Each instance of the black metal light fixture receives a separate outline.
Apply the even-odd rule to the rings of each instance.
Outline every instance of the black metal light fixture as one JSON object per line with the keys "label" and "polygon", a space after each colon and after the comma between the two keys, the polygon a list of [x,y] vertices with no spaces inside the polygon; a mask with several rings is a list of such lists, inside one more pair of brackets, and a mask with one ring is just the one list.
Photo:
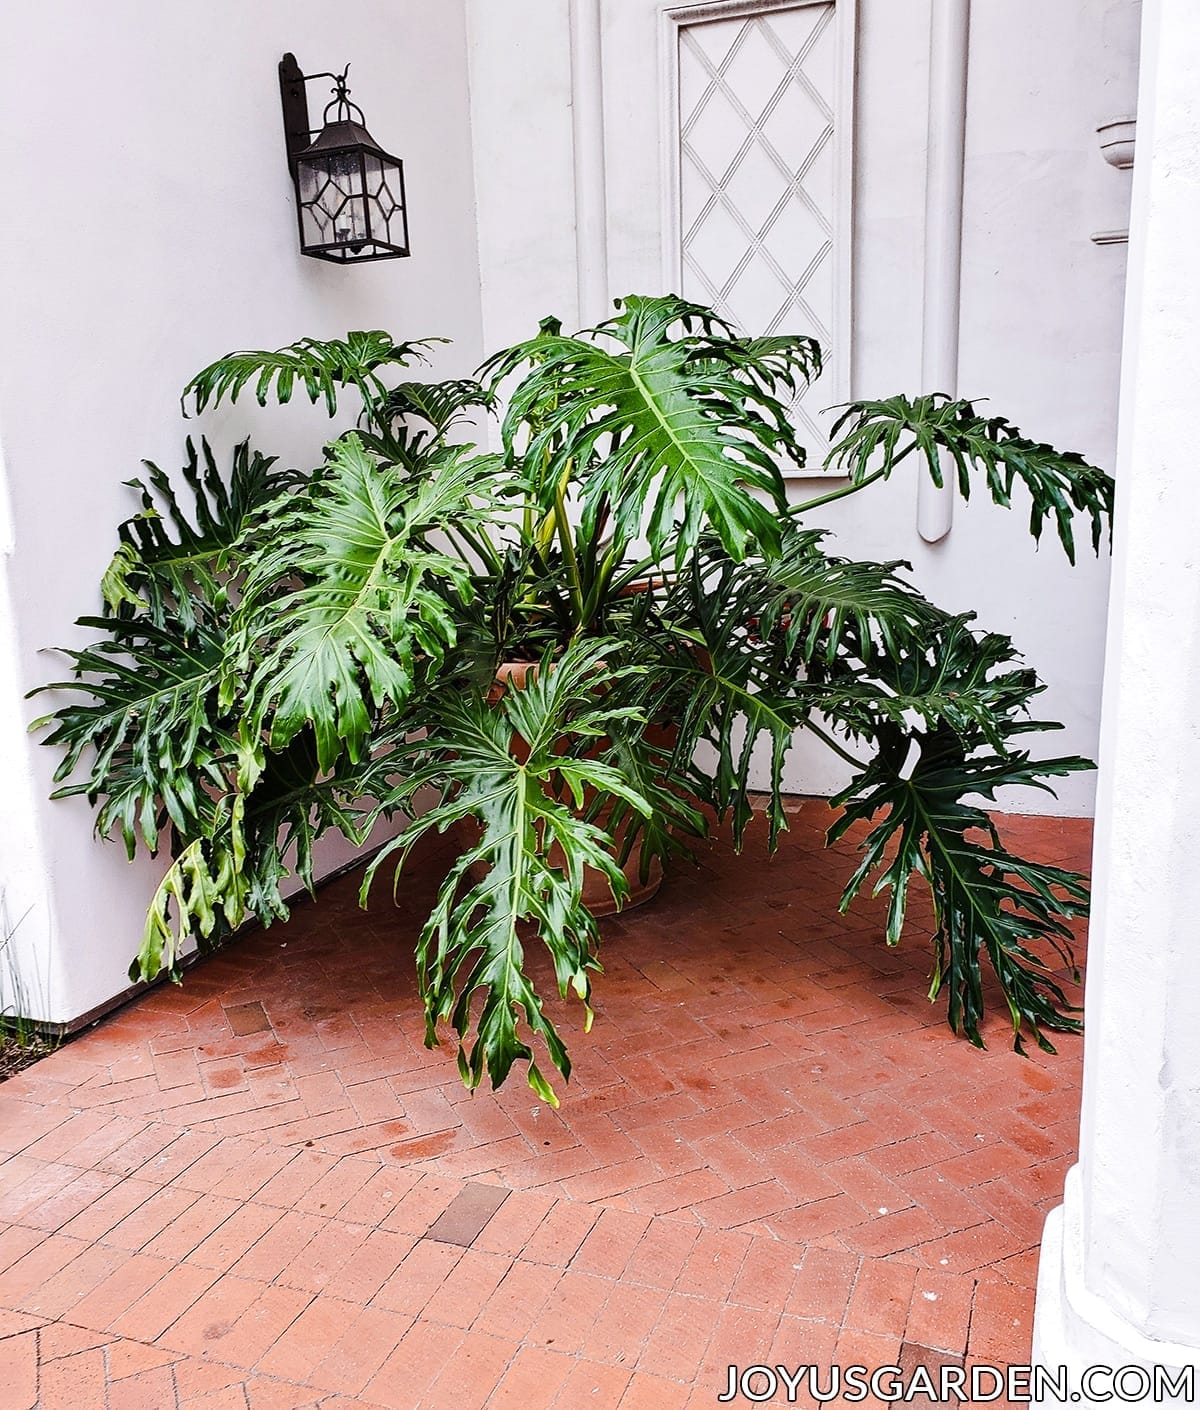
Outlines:
{"label": "black metal light fixture", "polygon": [[[340,264],[403,257],[410,254],[402,162],[379,147],[366,128],[362,109],[350,101],[345,74],[323,73],[304,75],[290,52],[278,64],[288,157],[296,193],[301,253]],[[333,97],[325,109],[319,131],[310,127],[305,83],[320,78],[333,79]]]}

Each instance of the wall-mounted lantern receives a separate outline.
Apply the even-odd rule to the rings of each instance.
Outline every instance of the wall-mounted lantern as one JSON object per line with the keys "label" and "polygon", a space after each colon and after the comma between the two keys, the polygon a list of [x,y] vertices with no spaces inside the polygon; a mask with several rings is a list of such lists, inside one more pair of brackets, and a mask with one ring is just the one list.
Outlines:
{"label": "wall-mounted lantern", "polygon": [[[366,128],[362,109],[350,101],[345,72],[304,75],[290,52],[278,64],[288,158],[296,194],[301,252],[307,256],[342,263],[404,257],[410,254],[402,162],[379,147]],[[333,79],[333,97],[325,109],[319,131],[310,127],[305,83],[320,78]]]}

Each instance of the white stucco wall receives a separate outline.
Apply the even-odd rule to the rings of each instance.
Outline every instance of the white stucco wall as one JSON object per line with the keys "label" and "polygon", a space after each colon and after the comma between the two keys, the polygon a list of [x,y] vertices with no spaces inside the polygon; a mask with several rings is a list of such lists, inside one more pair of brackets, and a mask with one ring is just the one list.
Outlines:
{"label": "white stucco wall", "polygon": [[[1103,162],[1094,127],[1135,109],[1137,0],[973,0],[966,148],[960,391],[1011,417],[1028,435],[1082,452],[1109,470],[1114,462],[1125,245],[1094,245],[1091,233],[1126,226],[1130,177]],[[476,147],[484,338],[489,347],[529,334],[543,314],[556,313],[570,324],[577,308],[567,0],[468,0],[474,124],[488,139]],[[981,501],[958,509],[950,538],[927,546],[916,532],[916,485],[907,478],[825,512],[842,552],[862,557],[909,558],[921,587],[948,608],[977,608],[982,626],[1008,632],[1048,683],[1043,713],[1067,726],[1047,741],[1048,752],[1095,755],[1108,566],[1082,553],[1074,571],[1051,541],[1038,550],[1027,535],[1024,509],[1007,514]],[[861,397],[920,391],[929,0],[860,0],[856,107],[853,392]],[[662,291],[662,156],[660,141],[660,0],[602,0],[610,293]],[[1005,798],[1008,808],[1084,814],[1093,808],[1094,780],[1086,775],[1062,781],[1057,802],[1039,793]],[[820,745],[794,749],[787,783],[799,791],[829,792],[841,776]]]}
{"label": "white stucco wall", "polygon": [[[234,346],[278,346],[301,335],[334,336],[349,329],[385,327],[399,337],[449,336],[455,345],[436,354],[435,373],[462,376],[482,354],[463,7],[457,0],[361,0],[339,7],[308,0],[213,0],[203,7],[51,0],[7,12],[0,68],[0,187],[8,193],[0,237],[0,307],[4,308],[0,401],[12,522],[2,605],[11,610],[11,661],[0,702],[1,876],[11,915],[27,914],[19,932],[47,976],[34,1016],[68,1022],[122,989],[158,868],[145,860],[131,870],[118,843],[95,844],[85,802],[46,802],[55,757],[23,737],[19,721],[46,707],[18,703],[24,690],[62,673],[62,663],[38,648],[78,642],[72,619],[99,607],[98,580],[115,545],[115,525],[137,506],[121,482],[138,473],[142,456],[178,466],[185,431],[206,432],[223,453],[250,429],[263,449],[311,464],[328,427],[325,417],[297,405],[275,415],[238,409],[182,423],[178,394],[189,374]],[[289,49],[307,71],[351,65],[351,85],[379,142],[405,159],[414,257],[346,270],[299,256],[275,65]],[[332,848],[328,868],[345,858]]]}

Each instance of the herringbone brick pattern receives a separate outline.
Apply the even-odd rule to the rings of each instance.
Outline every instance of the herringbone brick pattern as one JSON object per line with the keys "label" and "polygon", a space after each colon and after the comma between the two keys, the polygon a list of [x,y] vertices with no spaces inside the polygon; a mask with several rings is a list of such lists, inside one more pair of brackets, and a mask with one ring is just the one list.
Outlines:
{"label": "herringbone brick pattern", "polygon": [[[0,1410],[61,1407],[281,1410],[285,1407],[671,1407],[716,1405],[728,1364],[1025,1362],[1038,1237],[1075,1149],[1081,1042],[1063,1039],[1058,1057],[1017,1058],[998,1015],[982,1054],[947,1032],[941,1010],[926,1004],[928,916],[915,907],[904,947],[882,946],[877,905],[838,917],[835,899],[850,856],[820,850],[824,805],[799,805],[779,856],[768,862],[755,844],[741,860],[717,842],[697,870],[677,870],[653,906],[607,923],[595,1028],[585,1037],[575,1013],[562,1018],[577,1066],[556,1113],[515,1080],[500,1093],[462,1091],[450,1051],[426,1052],[412,977],[412,943],[439,863],[365,916],[354,906],[355,881],[336,884],[284,926],[256,934],[194,969],[183,989],[158,988],[0,1090]],[[1009,819],[1015,843],[1045,858],[1084,866],[1090,832],[1083,822]]]}

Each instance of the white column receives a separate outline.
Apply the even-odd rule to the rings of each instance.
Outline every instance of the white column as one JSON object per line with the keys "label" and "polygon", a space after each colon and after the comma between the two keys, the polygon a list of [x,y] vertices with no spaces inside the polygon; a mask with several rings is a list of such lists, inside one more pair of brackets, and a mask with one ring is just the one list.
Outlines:
{"label": "white column", "polygon": [[[958,381],[964,167],[970,0],[932,0],[925,222],[924,309],[922,340],[922,393],[943,392],[956,397]],[[920,477],[918,492],[918,530],[924,540],[937,543],[951,531],[956,488],[950,481],[951,466],[947,460],[943,470],[947,480],[939,489],[925,473]]]}
{"label": "white column", "polygon": [[1095,911],[1090,942],[1080,1160],[1068,1177],[1064,1203],[1047,1221],[1040,1270],[1033,1350],[1039,1364],[1196,1367],[1200,1353],[1200,823],[1200,478],[1196,440],[1200,380],[1200,9],[1195,0],[1145,0],[1118,460],[1118,512],[1101,737],[1101,773],[1094,855]]}
{"label": "white column", "polygon": [[606,175],[602,53],[602,21],[600,0],[570,0],[572,107],[579,315],[581,322],[590,324],[605,319],[611,312],[608,287]]}

